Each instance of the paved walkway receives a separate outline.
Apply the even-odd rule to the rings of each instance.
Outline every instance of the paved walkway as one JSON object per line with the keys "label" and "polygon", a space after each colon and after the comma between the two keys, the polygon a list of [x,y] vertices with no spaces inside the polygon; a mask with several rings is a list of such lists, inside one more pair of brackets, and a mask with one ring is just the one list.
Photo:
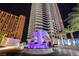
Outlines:
{"label": "paved walkway", "polygon": [[56,50],[58,53],[58,55],[61,55],[64,56],[62,55],[67,56],[79,56],[79,46],[58,46],[60,47],[53,49]]}
{"label": "paved walkway", "polygon": [[[52,48],[54,52],[50,54],[46,54],[38,55],[31,55],[33,54],[29,55],[31,54],[27,54],[23,52],[22,52],[19,54],[13,53],[15,54],[8,54],[11,55],[24,56],[79,56],[79,46],[60,46],[56,48]],[[18,52],[18,51],[17,50],[17,52]]]}

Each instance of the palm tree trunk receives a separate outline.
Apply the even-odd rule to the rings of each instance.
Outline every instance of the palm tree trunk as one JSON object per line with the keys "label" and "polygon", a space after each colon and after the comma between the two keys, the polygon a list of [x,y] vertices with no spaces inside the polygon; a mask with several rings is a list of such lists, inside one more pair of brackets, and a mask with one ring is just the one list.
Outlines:
{"label": "palm tree trunk", "polygon": [[72,39],[74,40],[74,37],[72,31],[70,34]]}
{"label": "palm tree trunk", "polygon": [[65,33],[65,39],[67,39],[67,35]]}
{"label": "palm tree trunk", "polygon": [[63,36],[61,36],[62,43],[64,46],[63,40]]}

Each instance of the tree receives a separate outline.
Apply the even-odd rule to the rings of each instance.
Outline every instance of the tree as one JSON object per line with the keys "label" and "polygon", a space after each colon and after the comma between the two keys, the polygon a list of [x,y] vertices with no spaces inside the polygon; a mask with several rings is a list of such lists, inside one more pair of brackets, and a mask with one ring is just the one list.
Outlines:
{"label": "tree", "polygon": [[76,24],[72,23],[74,24],[68,25],[68,27],[63,30],[67,33],[70,33],[72,39],[74,39],[73,32],[79,31],[79,24],[78,23]]}
{"label": "tree", "polygon": [[0,33],[0,42],[1,42],[4,36],[4,35],[1,31]]}
{"label": "tree", "polygon": [[69,13],[68,16],[64,21],[68,21],[69,22],[70,20],[70,23],[73,18],[73,20],[77,17],[79,17],[79,4],[77,4],[77,6],[73,8],[72,7],[72,12]]}
{"label": "tree", "polygon": [[64,45],[63,41],[64,37],[62,36],[65,36],[65,32],[63,31],[59,31],[54,34],[59,37],[62,41],[63,46]]}
{"label": "tree", "polygon": [[68,27],[63,30],[67,33],[70,33],[71,34],[71,38],[74,39],[73,32],[79,31],[79,4],[77,4],[77,6],[72,9],[74,11],[68,14],[68,18],[65,19],[65,21],[66,21],[70,24],[67,26]]}
{"label": "tree", "polygon": [[63,39],[63,37],[64,33],[61,31],[59,31],[54,34],[61,39]]}

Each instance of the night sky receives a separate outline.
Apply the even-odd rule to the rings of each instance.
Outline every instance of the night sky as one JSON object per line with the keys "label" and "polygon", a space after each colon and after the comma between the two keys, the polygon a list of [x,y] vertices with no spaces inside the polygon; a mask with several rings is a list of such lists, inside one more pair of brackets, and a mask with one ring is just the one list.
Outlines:
{"label": "night sky", "polygon": [[[15,3],[17,4],[13,3],[8,3],[10,4],[6,3],[8,4],[0,4],[0,10],[4,11],[17,15],[21,15],[21,14],[27,17],[26,18],[24,29],[22,41],[26,41],[27,37],[26,39],[27,36],[28,28],[29,19],[31,7],[31,3],[17,3],[19,4]],[[73,7],[77,5],[76,4],[68,3],[60,3],[62,4],[58,4],[61,14],[63,21],[66,17],[67,18],[68,13],[71,12]],[[67,24],[65,21],[64,25],[66,26]],[[77,36],[79,35],[77,34],[76,34]]]}
{"label": "night sky", "polygon": [[[63,20],[67,18],[68,17],[68,13],[72,12],[72,8],[76,6],[76,4],[70,3],[62,3],[58,4],[62,18]],[[64,25],[67,26],[67,22],[64,22]]]}

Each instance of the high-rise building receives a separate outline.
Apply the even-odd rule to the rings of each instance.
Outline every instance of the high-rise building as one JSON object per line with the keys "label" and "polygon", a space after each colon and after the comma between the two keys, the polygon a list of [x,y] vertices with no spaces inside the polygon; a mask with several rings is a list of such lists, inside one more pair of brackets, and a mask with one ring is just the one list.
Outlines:
{"label": "high-rise building", "polygon": [[55,39],[55,34],[58,30],[59,31],[63,30],[64,26],[62,20],[58,6],[56,3],[33,3],[31,9],[30,19],[29,23],[28,34],[28,38],[30,38],[30,37],[34,31],[38,29],[42,29],[48,32],[50,36],[52,41],[53,41],[54,37]]}
{"label": "high-rise building", "polygon": [[0,11],[0,31],[5,34],[8,34],[5,36],[10,37],[14,37],[18,39],[21,39],[22,37],[23,30],[25,21],[25,16],[22,15],[18,16],[14,15],[10,13],[8,13],[4,11]]}

